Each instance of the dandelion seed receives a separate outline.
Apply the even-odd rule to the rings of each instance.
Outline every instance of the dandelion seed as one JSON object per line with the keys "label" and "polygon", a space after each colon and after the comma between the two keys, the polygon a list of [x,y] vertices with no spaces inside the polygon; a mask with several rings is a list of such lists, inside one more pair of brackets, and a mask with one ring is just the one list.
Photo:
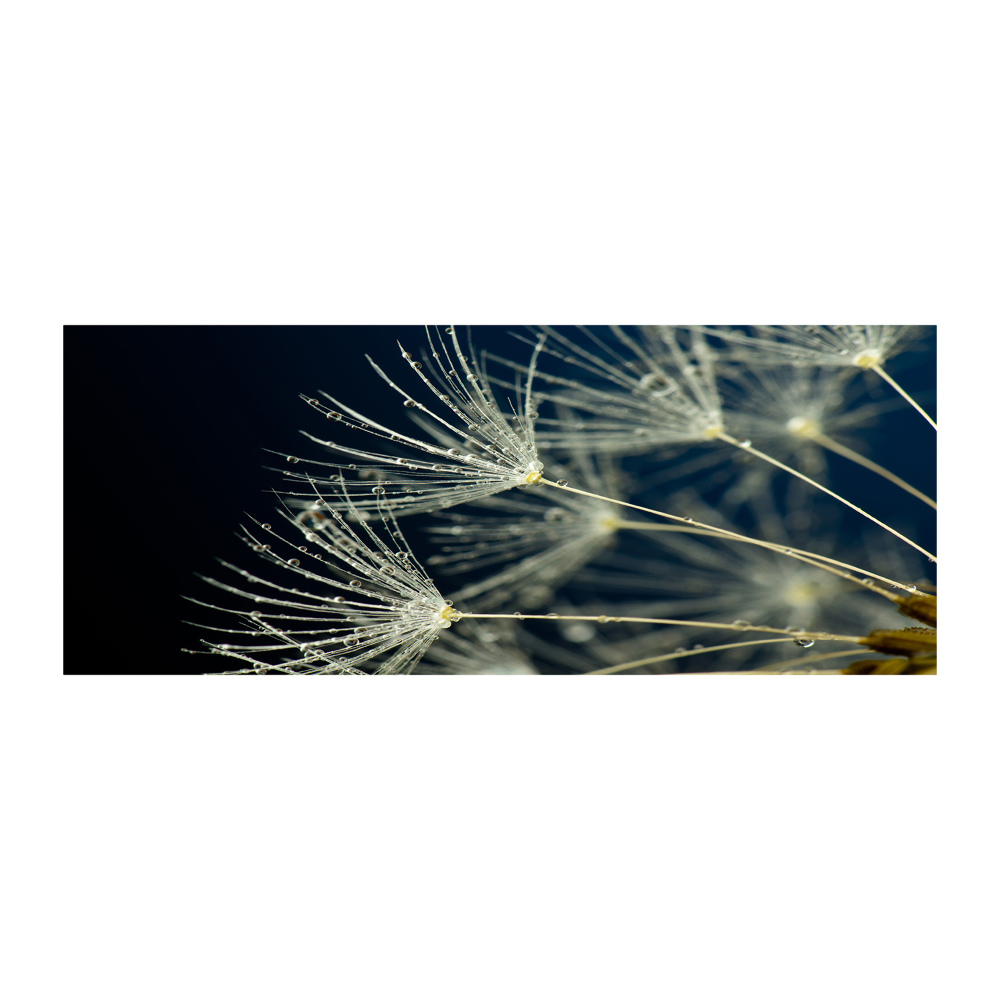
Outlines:
{"label": "dandelion seed", "polygon": [[[201,578],[229,594],[270,606],[271,611],[256,609],[251,613],[191,599],[193,603],[245,617],[254,626],[250,629],[214,629],[234,636],[264,638],[272,642],[206,643],[211,653],[237,658],[250,665],[234,673],[274,670],[286,673],[409,673],[438,636],[458,617],[409,550],[387,542],[385,536],[401,538],[393,513],[381,510],[374,522],[366,519],[353,528],[342,514],[336,512],[319,531],[307,532],[320,552],[304,566],[296,559],[285,562],[273,553],[262,552],[264,559],[310,581],[310,592],[272,582],[224,561],[223,565],[264,590],[263,595],[208,577]],[[282,514],[291,526],[302,532],[302,526],[289,511]],[[247,532],[247,544],[260,549],[252,532]],[[260,525],[278,541],[285,540],[268,526]],[[347,512],[352,513],[350,501],[345,499]]]}
{"label": "dandelion seed", "polygon": [[[342,411],[341,422],[348,429],[361,430],[369,435],[406,446],[450,464],[409,458],[406,475],[378,485],[386,492],[376,500],[365,496],[359,485],[334,472],[339,492],[328,500],[330,507],[365,512],[385,507],[399,515],[442,509],[517,487],[537,485],[542,479],[543,467],[535,442],[532,386],[539,345],[527,370],[527,380],[523,390],[518,387],[519,408],[506,415],[501,408],[477,359],[468,359],[460,350],[454,328],[448,328],[445,335],[427,333],[435,364],[430,378],[401,346],[402,357],[441,404],[436,409],[414,399],[394,382],[370,357],[369,362],[380,377],[411,405],[413,420],[427,436],[423,439],[390,428],[323,394]],[[398,457],[357,447],[344,440],[326,441],[305,433],[310,440],[334,450],[372,463],[361,468],[365,474],[382,476],[398,464]],[[289,480],[309,483],[308,494],[291,493],[292,503],[314,502],[316,473],[287,473]],[[314,468],[355,469],[358,463],[349,465],[300,458]],[[313,407],[325,413],[326,406],[304,397]]]}
{"label": "dandelion seed", "polygon": [[[715,382],[714,355],[700,331],[689,335],[685,345],[674,327],[647,327],[631,333],[612,325],[613,345],[596,337],[589,329],[581,328],[586,344],[543,326],[547,339],[542,352],[567,363],[573,362],[589,379],[563,377],[546,373],[538,377],[559,390],[535,390],[535,399],[551,401],[590,417],[579,430],[563,418],[539,420],[538,440],[546,446],[561,449],[580,448],[607,455],[641,454],[667,445],[699,443],[714,439],[723,428],[721,404]],[[504,362],[518,372],[524,368]]]}
{"label": "dandelion seed", "polygon": [[895,390],[936,429],[936,424],[925,411],[882,367],[886,361],[929,330],[926,326],[884,326],[859,325],[855,326],[819,326],[755,327],[751,334],[722,330],[711,331],[734,346],[732,358],[758,364],[782,364],[851,367],[872,370]]}
{"label": "dandelion seed", "polygon": [[755,326],[750,333],[714,328],[709,332],[738,348],[732,355],[733,359],[759,364],[790,364],[869,368],[883,363],[925,332],[927,327],[855,325],[851,326]]}

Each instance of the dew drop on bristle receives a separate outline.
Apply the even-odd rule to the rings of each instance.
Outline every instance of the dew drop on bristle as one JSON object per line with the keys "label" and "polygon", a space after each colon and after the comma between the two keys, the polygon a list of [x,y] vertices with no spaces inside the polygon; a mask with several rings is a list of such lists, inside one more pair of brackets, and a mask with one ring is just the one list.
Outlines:
{"label": "dew drop on bristle", "polygon": [[808,648],[814,645],[814,640],[810,638],[801,637],[793,640],[794,644],[799,647]]}
{"label": "dew drop on bristle", "polygon": [[568,486],[568,481],[563,479],[562,480],[558,480],[556,483],[557,486],[562,487]]}

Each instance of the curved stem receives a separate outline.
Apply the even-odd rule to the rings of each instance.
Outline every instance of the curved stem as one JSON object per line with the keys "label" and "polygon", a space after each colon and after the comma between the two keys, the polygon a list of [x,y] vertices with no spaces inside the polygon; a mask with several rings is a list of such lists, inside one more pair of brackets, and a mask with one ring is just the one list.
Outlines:
{"label": "curved stem", "polygon": [[657,662],[679,659],[726,649],[791,641],[791,639],[766,639],[762,640],[754,640],[738,643],[732,643],[689,650],[678,651],[584,672],[583,676],[598,675],[605,675],[619,672],[624,670]]}
{"label": "curved stem", "polygon": [[712,672],[723,676],[742,675],[816,674],[829,672],[823,671],[801,670],[800,668],[805,665],[845,656],[856,656],[861,651],[851,650],[838,650],[804,657],[789,661],[787,667],[780,667],[776,668],[766,667],[743,671]]}
{"label": "curved stem", "polygon": [[[767,542],[690,519],[604,496],[542,478],[539,483],[568,491],[675,521],[697,528],[701,528],[713,534],[756,545],[781,553],[805,563],[824,570],[881,595],[892,601],[897,602],[897,596],[871,582],[860,579],[827,564],[826,557],[799,554],[798,551],[785,546]],[[913,592],[905,585],[892,581],[887,581],[903,590]],[[868,576],[876,576],[870,572]]]}
{"label": "curved stem", "polygon": [[915,400],[907,393],[877,364],[867,366],[874,371],[891,386],[925,418],[930,425],[937,431],[937,424]]}
{"label": "curved stem", "polygon": [[885,524],[862,509],[804,474],[790,467],[753,447],[749,442],[741,443],[726,432],[720,432],[716,437],[741,450],[752,454],[827,494],[868,519],[923,554],[927,558],[933,562],[937,562],[935,556],[899,532]]}
{"label": "curved stem", "polygon": [[807,631],[799,632],[793,629],[793,634],[789,634],[789,629],[745,624],[623,616],[593,616],[566,615],[553,613],[532,615],[505,613],[468,613],[458,610],[447,609],[452,611],[447,617],[451,621],[459,621],[465,619],[494,619],[591,621],[601,623],[634,623],[695,626],[705,628],[716,628],[744,632],[756,632],[782,635],[788,641],[809,639],[816,640],[841,641],[862,644],[866,637],[837,635],[825,632]]}
{"label": "curved stem", "polygon": [[[867,573],[872,578],[905,590],[911,595],[928,596],[921,591],[862,568],[829,557],[811,553],[807,551],[785,546],[779,548],[782,554],[808,557],[801,561],[817,560],[859,573]],[[659,531],[668,531],[709,536],[718,536],[720,530],[689,527],[685,525],[665,525],[643,522],[624,521],[615,519],[613,524],[616,529],[625,529]],[[729,540],[750,542],[758,544],[759,540],[730,535]],[[901,599],[896,595],[892,595],[878,588],[871,588],[884,596],[888,596],[895,601]],[[864,584],[864,580],[856,582]]]}
{"label": "curved stem", "polygon": [[820,432],[809,435],[809,439],[825,448],[838,454],[872,471],[905,490],[937,511],[937,503],[920,491],[888,470],[850,448]]}

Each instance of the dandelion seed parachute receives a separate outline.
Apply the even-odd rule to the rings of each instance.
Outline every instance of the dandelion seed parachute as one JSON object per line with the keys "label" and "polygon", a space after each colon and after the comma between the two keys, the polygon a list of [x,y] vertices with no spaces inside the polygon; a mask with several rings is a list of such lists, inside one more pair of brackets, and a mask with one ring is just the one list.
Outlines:
{"label": "dandelion seed parachute", "polygon": [[[428,333],[433,380],[423,370],[423,365],[400,347],[402,357],[440,404],[434,409],[402,389],[369,357],[373,369],[398,394],[427,437],[423,439],[386,426],[327,396],[335,410],[313,398],[306,401],[333,421],[337,429],[363,433],[432,458],[396,456],[306,434],[311,441],[361,461],[347,464],[292,457],[293,465],[304,464],[316,472],[286,471],[289,481],[309,484],[306,492],[288,494],[292,505],[350,509],[354,516],[385,508],[399,515],[437,510],[489,496],[516,487],[538,484],[544,467],[538,456],[534,432],[535,412],[532,401],[535,356],[528,368],[525,389],[517,388],[519,403],[506,415],[495,397],[479,361],[463,354],[453,327],[444,336]],[[332,490],[323,483],[331,478],[338,483]],[[344,477],[344,472],[359,473],[356,480]]]}
{"label": "dandelion seed parachute", "polygon": [[[302,520],[286,510],[281,515],[306,543],[305,547],[289,543],[268,524],[259,524],[256,532],[247,532],[245,542],[267,562],[292,574],[292,579],[309,581],[310,591],[275,583],[226,562],[222,564],[261,590],[250,590],[208,577],[201,578],[228,593],[254,603],[253,611],[228,608],[191,599],[193,603],[238,615],[247,628],[218,629],[238,639],[234,642],[206,643],[210,653],[236,658],[249,665],[236,673],[277,671],[287,673],[409,673],[453,618],[452,609],[412,553],[390,511],[379,511],[377,520],[363,520],[355,527],[338,511]],[[285,546],[296,555],[283,559],[271,545]]]}
{"label": "dandelion seed parachute", "polygon": [[[601,340],[584,327],[580,331],[585,344],[548,327],[541,328],[546,337],[542,352],[574,366],[580,377],[571,378],[539,372],[536,380],[558,388],[534,391],[537,399],[552,401],[581,415],[576,422],[550,418],[539,421],[538,441],[542,446],[620,456],[643,454],[670,445],[699,443],[711,440],[724,428],[721,404],[715,380],[715,357],[701,331],[692,332],[684,341],[673,327],[647,327],[632,333],[613,325],[614,344]],[[525,369],[511,362],[503,362],[517,372]]]}
{"label": "dandelion seed parachute", "polygon": [[926,326],[898,326],[855,325],[851,326],[756,326],[750,333],[714,328],[705,330],[735,346],[733,359],[758,364],[787,364],[854,367],[866,368],[882,364],[926,331]]}

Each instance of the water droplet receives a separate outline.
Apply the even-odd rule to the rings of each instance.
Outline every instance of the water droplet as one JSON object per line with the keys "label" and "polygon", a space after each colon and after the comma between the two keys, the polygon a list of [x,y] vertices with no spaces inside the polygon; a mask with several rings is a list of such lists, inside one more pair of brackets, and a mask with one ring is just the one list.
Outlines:
{"label": "water droplet", "polygon": [[358,645],[360,640],[356,638],[352,637],[347,637],[343,640],[344,646],[354,646]]}
{"label": "water droplet", "polygon": [[736,619],[731,623],[736,627],[740,629],[746,629],[751,627],[751,623],[748,621],[740,619]]}
{"label": "water droplet", "polygon": [[873,580],[869,577],[864,577],[862,580],[862,584],[867,585],[873,584]]}
{"label": "water droplet", "polygon": [[564,479],[561,479],[556,482],[556,486],[563,487],[568,486],[568,481]]}
{"label": "water droplet", "polygon": [[688,517],[684,517],[683,520],[688,523],[693,523],[694,518]]}
{"label": "water droplet", "polygon": [[752,444],[752,440],[746,439],[738,442],[738,446],[742,448],[749,448]]}
{"label": "water droplet", "polygon": [[545,614],[545,618],[550,619],[556,619],[560,617],[557,613],[552,612]]}
{"label": "water droplet", "polygon": [[361,581],[353,580],[349,582],[349,586],[355,588],[360,588],[362,585]]}
{"label": "water droplet", "polygon": [[697,643],[692,646],[693,651],[694,650],[701,650],[705,648],[703,644]]}
{"label": "water droplet", "polygon": [[524,617],[523,613],[522,613],[518,611],[513,613],[513,617],[517,619],[523,619]]}
{"label": "water droplet", "polygon": [[404,401],[404,406],[409,408],[413,408],[417,406],[417,404],[413,399],[408,399]]}
{"label": "water droplet", "polygon": [[453,605],[453,601],[449,600],[446,600],[443,602],[445,606],[450,607],[454,606]]}
{"label": "water droplet", "polygon": [[602,624],[607,623],[609,619],[606,615],[602,615],[597,617],[597,621]]}
{"label": "water droplet", "polygon": [[803,648],[808,648],[814,645],[814,640],[810,638],[797,638],[793,641],[795,645]]}
{"label": "water droplet", "polygon": [[461,453],[459,449],[455,448],[449,448],[446,453],[451,456],[455,457],[460,456]]}
{"label": "water droplet", "polygon": [[398,441],[402,440],[401,436],[397,434],[393,434],[391,435],[390,436],[390,440],[394,442],[398,442]]}
{"label": "water droplet", "polygon": [[418,371],[422,368],[422,363],[418,362],[411,362],[411,368]]}
{"label": "water droplet", "polygon": [[287,560],[287,564],[291,566],[300,566],[300,560],[296,558],[291,558]]}
{"label": "water droplet", "polygon": [[268,523],[262,523],[261,527],[265,530],[270,530],[272,526]]}
{"label": "water droplet", "polygon": [[298,463],[299,459],[294,456],[287,456],[286,461],[293,464]]}
{"label": "water droplet", "polygon": [[334,603],[344,603],[346,599],[342,596],[339,595],[332,597],[331,602]]}
{"label": "water droplet", "polygon": [[335,420],[339,421],[343,419],[343,415],[339,413],[330,410],[327,414],[327,419]]}

